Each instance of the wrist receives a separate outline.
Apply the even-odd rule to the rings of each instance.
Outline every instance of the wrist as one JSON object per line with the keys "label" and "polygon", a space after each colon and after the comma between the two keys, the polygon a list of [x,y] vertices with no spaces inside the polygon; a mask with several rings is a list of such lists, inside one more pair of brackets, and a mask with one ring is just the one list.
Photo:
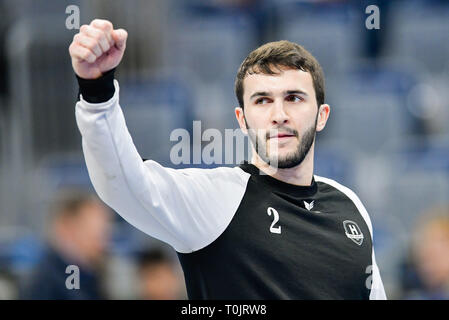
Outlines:
{"label": "wrist", "polygon": [[83,95],[82,96],[84,100],[90,103],[100,103],[105,102],[112,98],[114,94],[115,90],[114,84],[113,82],[114,78],[115,68],[108,71],[98,78],[94,79],[86,79],[80,78],[77,74],[76,76],[79,86],[79,95]]}

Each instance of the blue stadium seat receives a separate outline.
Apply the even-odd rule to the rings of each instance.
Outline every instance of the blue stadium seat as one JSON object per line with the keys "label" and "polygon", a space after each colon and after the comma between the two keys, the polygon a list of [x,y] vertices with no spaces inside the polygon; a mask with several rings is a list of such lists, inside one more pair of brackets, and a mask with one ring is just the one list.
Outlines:
{"label": "blue stadium seat", "polygon": [[327,134],[351,144],[360,150],[369,153],[375,152],[390,140],[403,138],[409,133],[412,120],[405,105],[407,93],[416,81],[414,77],[401,69],[389,68],[378,68],[371,66],[366,66],[347,73],[347,77],[340,79],[340,83],[334,83],[330,89],[333,93],[335,105],[331,105],[331,112]]}
{"label": "blue stadium seat", "polygon": [[435,139],[411,138],[406,140],[396,140],[385,146],[377,156],[373,158],[368,172],[363,181],[366,190],[370,197],[380,221],[392,232],[397,232],[393,236],[405,244],[409,238],[411,230],[415,227],[416,219],[426,211],[434,207],[449,204],[449,139]]}
{"label": "blue stadium seat", "polygon": [[338,182],[351,188],[354,187],[356,170],[355,164],[357,161],[357,157],[356,150],[352,150],[348,147],[338,141],[328,141],[322,144],[319,137],[316,144],[315,153],[314,174],[336,180]]}
{"label": "blue stadium seat", "polygon": [[392,143],[382,150],[383,154],[389,154],[395,166],[395,171],[402,174],[412,171],[438,172],[449,179],[449,141],[448,137],[442,136],[443,137],[427,138],[421,137],[411,138],[400,143]]}
{"label": "blue stadium seat", "polygon": [[208,83],[219,81],[231,74],[235,75],[240,64],[249,52],[256,47],[256,33],[254,21],[247,15],[238,12],[216,11],[205,11],[187,7],[179,10],[172,28],[168,32],[169,36],[166,65],[172,65],[180,71],[184,71],[191,76],[197,78],[202,82]]}
{"label": "blue stadium seat", "polygon": [[407,60],[410,64],[414,64],[416,68],[421,68],[436,73],[441,72],[445,67],[449,67],[449,3],[446,1],[398,1],[393,3],[391,13],[390,30],[388,40],[385,46],[385,55],[390,58],[396,61],[402,61]]}
{"label": "blue stadium seat", "polygon": [[47,154],[62,151],[70,152],[79,149],[79,136],[72,110],[77,97],[77,89],[76,82],[67,49],[74,32],[67,30],[61,32],[65,25],[65,13],[61,13],[49,15],[45,14],[17,19],[11,27],[7,40],[7,56],[10,70],[15,70],[9,73],[9,79],[11,95],[11,125],[13,130],[17,130],[17,140],[23,153],[21,161],[26,161],[31,164]]}
{"label": "blue stadium seat", "polygon": [[385,206],[384,210],[394,215],[401,221],[402,225],[405,230],[412,230],[419,216],[431,208],[444,205],[448,203],[449,183],[447,172],[441,171],[412,170],[407,172],[395,173],[393,171],[390,181],[384,191],[385,204],[389,206]]}
{"label": "blue stadium seat", "polygon": [[[32,269],[39,262],[42,257],[44,246],[42,239],[38,237],[38,235],[33,233],[28,230],[20,229],[16,229],[12,226],[8,226],[9,232],[4,232],[7,230],[3,230],[0,242],[0,269],[4,268],[8,270],[13,270],[16,275],[23,275],[29,273]],[[5,240],[5,234],[11,234],[16,233],[13,237]],[[17,235],[21,233],[21,237]]]}
{"label": "blue stadium seat", "polygon": [[303,46],[315,56],[320,63],[325,73],[342,73],[353,62],[359,52],[361,43],[358,31],[361,27],[356,25],[359,21],[354,13],[355,10],[351,4],[343,3],[307,3],[300,1],[287,1],[289,2],[278,4],[274,1],[275,19],[278,24],[275,38],[279,40],[283,39],[295,42]]}
{"label": "blue stadium seat", "polygon": [[92,187],[85,162],[83,157],[71,156],[64,156],[49,156],[42,161],[38,171],[40,172],[45,180],[46,185],[52,194],[58,190],[58,189],[66,187],[77,187],[85,189],[91,189]]}
{"label": "blue stadium seat", "polygon": [[127,125],[136,146],[142,158],[154,160],[162,164],[171,166],[170,157],[170,150],[177,142],[170,142],[170,135],[174,129],[181,128],[191,132],[192,128],[192,123],[191,106],[192,102],[191,93],[188,88],[182,81],[175,78],[154,76],[145,80],[127,82],[125,78],[120,81],[121,86],[120,93],[120,101],[125,117]]}

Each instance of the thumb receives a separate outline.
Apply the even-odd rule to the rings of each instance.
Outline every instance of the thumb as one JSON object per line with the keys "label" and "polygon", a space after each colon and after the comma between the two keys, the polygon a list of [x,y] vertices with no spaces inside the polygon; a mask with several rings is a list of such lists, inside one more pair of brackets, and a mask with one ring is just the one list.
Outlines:
{"label": "thumb", "polygon": [[115,46],[120,50],[124,49],[126,45],[126,42],[128,35],[127,31],[123,29],[112,30],[112,36],[115,43]]}

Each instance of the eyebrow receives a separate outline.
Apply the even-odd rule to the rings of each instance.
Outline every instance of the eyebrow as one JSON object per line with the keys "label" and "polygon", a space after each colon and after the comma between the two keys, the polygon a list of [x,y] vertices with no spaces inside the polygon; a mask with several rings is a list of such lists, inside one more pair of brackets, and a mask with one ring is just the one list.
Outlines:
{"label": "eyebrow", "polygon": [[[265,96],[270,96],[272,95],[271,92],[261,91],[253,93],[250,97],[250,100],[254,98],[254,97]],[[305,92],[301,90],[295,89],[297,90],[288,90],[284,92],[288,95],[295,94],[300,94],[306,96],[308,96],[309,95]]]}

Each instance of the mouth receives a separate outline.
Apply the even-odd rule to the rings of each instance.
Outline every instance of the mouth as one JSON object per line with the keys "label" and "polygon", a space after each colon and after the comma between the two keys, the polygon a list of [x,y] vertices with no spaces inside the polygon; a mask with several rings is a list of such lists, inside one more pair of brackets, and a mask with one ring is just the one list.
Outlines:
{"label": "mouth", "polygon": [[272,136],[270,136],[270,139],[276,138],[277,139],[285,139],[293,137],[295,137],[295,135],[286,133],[280,133]]}

